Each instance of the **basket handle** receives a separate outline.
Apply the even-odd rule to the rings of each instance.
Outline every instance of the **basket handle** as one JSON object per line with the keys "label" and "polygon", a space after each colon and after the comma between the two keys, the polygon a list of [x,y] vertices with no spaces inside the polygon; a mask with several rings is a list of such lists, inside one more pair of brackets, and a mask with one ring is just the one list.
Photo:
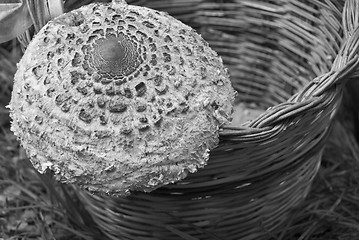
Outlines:
{"label": "basket handle", "polygon": [[338,85],[344,85],[350,78],[359,77],[359,0],[346,0],[342,13],[342,22],[344,37],[342,46],[332,65],[331,71],[322,75],[317,77],[304,87],[299,93],[293,96],[288,101],[270,108],[254,120],[244,127],[233,128],[227,127],[226,132],[227,135],[237,135],[252,133],[256,133],[260,129],[268,127],[271,129],[275,123],[276,124],[290,117],[299,115],[306,111],[317,107],[323,104],[324,99],[328,98],[322,95],[329,92],[329,90]]}
{"label": "basket handle", "polygon": [[347,38],[354,32],[357,27],[358,29],[359,21],[359,2],[356,0],[347,0],[345,3],[343,10],[342,17],[342,23],[343,27],[344,35]]}
{"label": "basket handle", "polygon": [[269,126],[284,120],[289,117],[293,117],[302,113],[321,104],[323,100],[323,94],[326,93],[336,85],[344,85],[350,78],[359,77],[359,0],[346,0],[342,13],[342,22],[344,38],[342,46],[332,65],[331,71],[318,77],[313,80],[300,92],[284,103],[280,104],[265,112],[250,124],[249,127],[256,128],[261,128]]}
{"label": "basket handle", "polygon": [[[359,55],[358,57],[359,49],[359,1],[355,0],[346,0],[344,6],[342,14],[342,22],[344,38],[343,44],[339,52],[332,65],[331,72],[336,72],[343,77],[333,78],[332,81],[327,82],[324,86],[319,88],[313,95],[318,96],[322,94],[331,87],[336,84],[344,84],[351,78],[359,76],[359,69],[357,68],[359,60]],[[351,65],[351,71],[348,71],[348,67],[345,65]],[[343,74],[344,71],[347,74]],[[355,66],[353,66],[353,61],[354,63]]]}

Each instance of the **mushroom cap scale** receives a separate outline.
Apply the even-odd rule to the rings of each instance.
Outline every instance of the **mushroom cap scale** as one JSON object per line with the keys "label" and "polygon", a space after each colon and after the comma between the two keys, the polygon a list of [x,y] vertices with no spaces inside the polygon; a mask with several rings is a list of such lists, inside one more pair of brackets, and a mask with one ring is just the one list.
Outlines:
{"label": "mushroom cap scale", "polygon": [[165,13],[142,7],[127,5],[123,3],[94,3],[60,16],[47,23],[31,42],[18,65],[10,107],[12,120],[12,129],[21,142],[35,168],[42,173],[48,169],[53,171],[57,179],[66,183],[74,183],[93,192],[125,196],[131,190],[150,191],[162,185],[177,181],[206,164],[210,150],[217,146],[219,127],[229,121],[235,94],[221,59],[194,30]]}

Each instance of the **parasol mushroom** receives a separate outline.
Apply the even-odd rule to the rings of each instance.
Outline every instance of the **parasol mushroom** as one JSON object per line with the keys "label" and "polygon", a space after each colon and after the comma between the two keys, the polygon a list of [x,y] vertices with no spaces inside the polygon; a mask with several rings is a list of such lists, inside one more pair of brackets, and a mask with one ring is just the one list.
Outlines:
{"label": "parasol mushroom", "polygon": [[17,135],[33,165],[41,173],[50,170],[60,182],[73,183],[92,192],[123,196],[132,191],[150,191],[165,184],[177,181],[206,164],[210,150],[217,146],[220,126],[230,121],[235,94],[221,59],[194,30],[165,13],[142,7],[128,5],[123,1],[114,1],[110,3],[98,3],[87,5],[49,21],[32,40],[18,65],[10,106],[12,120],[12,131]]}

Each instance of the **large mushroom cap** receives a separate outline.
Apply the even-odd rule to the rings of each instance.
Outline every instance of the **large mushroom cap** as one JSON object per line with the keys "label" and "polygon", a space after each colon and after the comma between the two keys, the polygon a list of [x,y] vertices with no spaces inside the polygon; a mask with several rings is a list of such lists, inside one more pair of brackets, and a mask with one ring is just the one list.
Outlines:
{"label": "large mushroom cap", "polygon": [[13,121],[12,129],[20,140],[35,168],[42,173],[48,169],[53,171],[58,180],[67,183],[75,183],[93,192],[103,192],[111,194],[123,195],[130,190],[143,190],[148,191],[165,184],[184,178],[188,172],[195,172],[197,168],[205,166],[209,151],[218,145],[218,127],[228,122],[235,94],[220,58],[195,31],[167,14],[142,7],[113,3],[88,5],[63,15],[51,21],[35,36],[18,65],[10,107]]}

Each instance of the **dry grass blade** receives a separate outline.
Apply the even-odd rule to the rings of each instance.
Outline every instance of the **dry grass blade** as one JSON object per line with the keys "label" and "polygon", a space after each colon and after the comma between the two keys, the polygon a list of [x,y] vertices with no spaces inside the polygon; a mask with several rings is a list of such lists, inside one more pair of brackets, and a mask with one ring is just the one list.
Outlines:
{"label": "dry grass blade", "polygon": [[14,75],[16,71],[16,64],[19,60],[21,56],[21,51],[16,47],[18,47],[15,41],[13,41],[6,44],[8,48],[0,48],[0,126],[8,124],[9,120],[9,111],[5,106],[9,103],[11,95],[12,87],[12,80]]}
{"label": "dry grass blade", "polygon": [[28,29],[24,32],[21,34],[17,36],[17,38],[21,45],[21,49],[23,53],[24,52],[29,44],[32,38],[32,33],[33,31],[31,26],[30,29]]}
{"label": "dry grass blade", "polygon": [[23,0],[26,4],[28,12],[29,13],[33,23],[33,26],[17,37],[22,47],[23,52],[30,42],[33,35],[37,33],[49,20],[63,13],[64,12],[62,0],[50,0],[52,1],[44,0],[46,1],[38,0]]}
{"label": "dry grass blade", "polygon": [[7,127],[0,134],[0,207],[1,211],[0,224],[0,238],[9,239],[70,239],[94,239],[89,236],[89,232],[82,232],[73,225],[67,213],[66,209],[53,200],[53,192],[49,192],[46,186],[49,186],[57,192],[59,192],[57,184],[53,181],[45,180],[40,178],[38,173],[34,170],[28,160],[23,158],[16,139]]}

